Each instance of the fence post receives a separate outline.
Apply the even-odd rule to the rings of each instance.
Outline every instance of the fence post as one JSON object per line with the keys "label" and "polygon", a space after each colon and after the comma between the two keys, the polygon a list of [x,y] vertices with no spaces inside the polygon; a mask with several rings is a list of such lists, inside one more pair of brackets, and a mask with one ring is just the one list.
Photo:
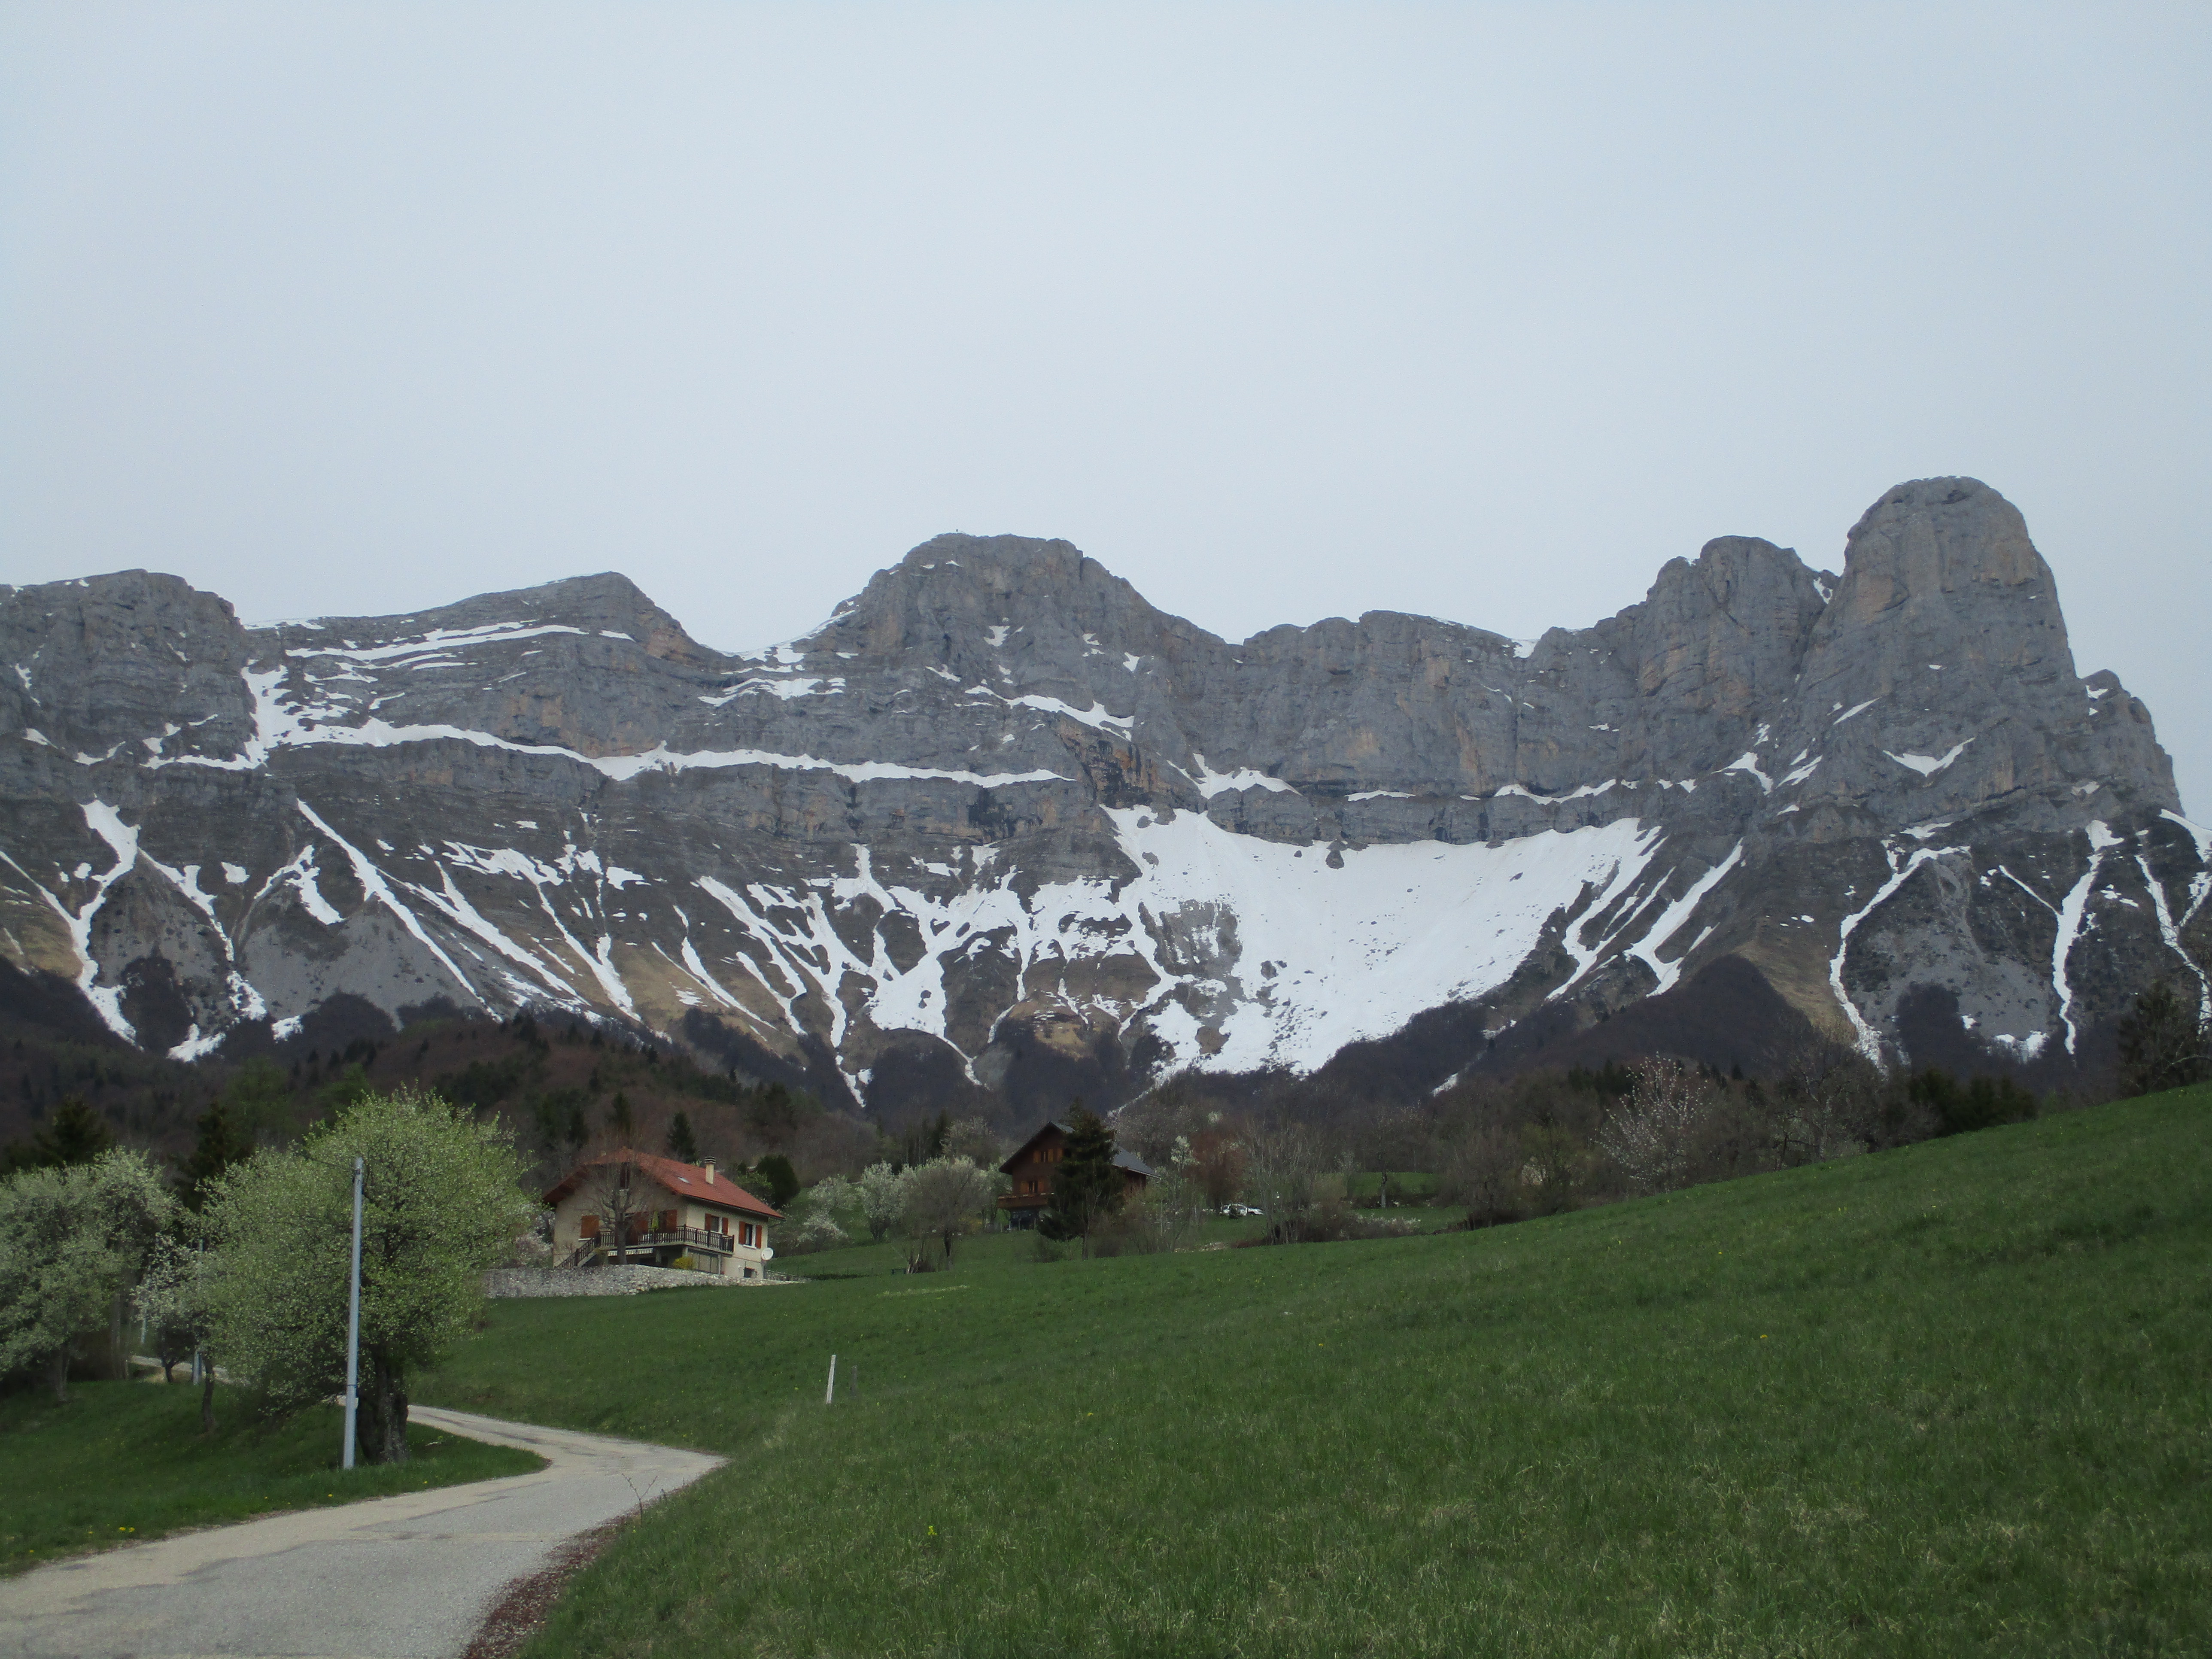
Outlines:
{"label": "fence post", "polygon": [[828,1406],[834,1404],[834,1399],[836,1369],[836,1355],[834,1353],[830,1356],[824,1404]]}

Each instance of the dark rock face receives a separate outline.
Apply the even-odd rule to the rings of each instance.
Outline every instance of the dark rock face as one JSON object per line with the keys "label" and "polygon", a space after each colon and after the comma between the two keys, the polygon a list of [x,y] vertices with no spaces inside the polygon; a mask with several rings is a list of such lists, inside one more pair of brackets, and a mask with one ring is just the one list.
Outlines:
{"label": "dark rock face", "polygon": [[1936,478],[1888,491],[1852,530],[1840,579],[1759,539],[1729,536],[1663,568],[1645,600],[1591,628],[1526,643],[1431,618],[1380,612],[1226,642],[1168,615],[1065,542],[947,535],[913,550],[811,635],[750,658],[708,651],[621,576],[584,577],[415,615],[242,629],[224,601],[145,572],[0,592],[0,954],[75,981],[112,1031],[179,1055],[246,1051],[343,997],[380,1008],[556,1006],[633,1018],[729,1060],[896,1109],[941,1098],[1035,1109],[1079,1091],[1111,1102],[1177,1068],[1311,1070],[1408,1030],[1425,1034],[1393,1063],[1409,1091],[1498,1051],[1540,1053],[1625,1009],[1619,1039],[1665,1047],[1671,1008],[1712,1048],[1731,1006],[1747,1009],[1759,1054],[1802,1024],[1896,1059],[1938,1046],[2063,1066],[2156,975],[2204,990],[2184,947],[2204,935],[2212,837],[2185,822],[2147,711],[2108,673],[2076,677],[2051,576],[2009,502],[1974,480]]}

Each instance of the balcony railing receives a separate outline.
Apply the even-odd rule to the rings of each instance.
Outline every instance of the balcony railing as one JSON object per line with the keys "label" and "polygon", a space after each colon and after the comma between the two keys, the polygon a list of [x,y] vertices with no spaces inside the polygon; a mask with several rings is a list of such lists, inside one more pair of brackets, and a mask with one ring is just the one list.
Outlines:
{"label": "balcony railing", "polygon": [[602,1256],[619,1261],[657,1247],[675,1246],[715,1255],[732,1255],[738,1243],[735,1234],[689,1227],[630,1230],[623,1244],[614,1246],[612,1233],[583,1237],[560,1265],[567,1268],[584,1266]]}
{"label": "balcony railing", "polygon": [[736,1246],[736,1235],[687,1227],[662,1229],[633,1236],[633,1244],[679,1244],[700,1248],[718,1254],[731,1254]]}

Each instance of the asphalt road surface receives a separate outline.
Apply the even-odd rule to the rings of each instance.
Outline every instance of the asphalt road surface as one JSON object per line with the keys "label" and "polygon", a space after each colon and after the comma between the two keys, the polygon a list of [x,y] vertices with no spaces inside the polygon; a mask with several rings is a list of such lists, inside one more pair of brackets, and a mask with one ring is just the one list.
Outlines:
{"label": "asphalt road surface", "polygon": [[509,1584],[541,1569],[563,1541],[700,1478],[722,1461],[700,1454],[416,1406],[410,1419],[477,1439],[531,1449],[549,1460],[538,1473],[303,1512],[196,1532],[46,1565],[0,1583],[0,1655],[87,1659],[449,1659],[462,1653]]}

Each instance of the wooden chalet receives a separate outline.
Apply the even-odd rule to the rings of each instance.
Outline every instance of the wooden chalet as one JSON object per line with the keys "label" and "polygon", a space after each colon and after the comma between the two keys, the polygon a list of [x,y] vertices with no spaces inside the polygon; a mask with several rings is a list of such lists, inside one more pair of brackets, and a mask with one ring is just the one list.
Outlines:
{"label": "wooden chalet", "polygon": [[[995,1200],[1011,1226],[1031,1229],[1049,1203],[1057,1167],[1062,1161],[1071,1129],[1069,1125],[1054,1120],[1045,1124],[999,1167],[1012,1181],[1012,1188]],[[1114,1162],[1125,1174],[1125,1198],[1140,1195],[1152,1172],[1149,1165],[1134,1153],[1117,1148]]]}

